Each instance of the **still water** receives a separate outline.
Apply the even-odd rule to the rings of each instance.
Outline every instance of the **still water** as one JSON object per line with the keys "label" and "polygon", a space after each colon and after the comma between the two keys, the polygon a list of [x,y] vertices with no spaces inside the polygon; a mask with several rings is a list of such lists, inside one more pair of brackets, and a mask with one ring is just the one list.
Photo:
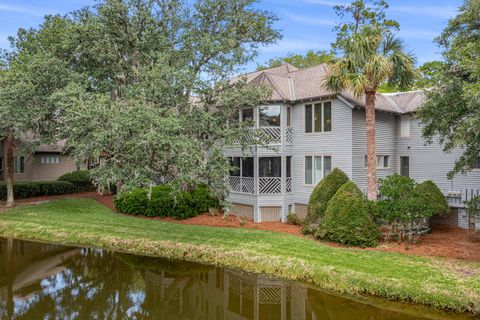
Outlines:
{"label": "still water", "polygon": [[426,309],[363,299],[354,299],[326,293],[301,284],[260,275],[246,273],[241,271],[125,254],[97,249],[72,247],[0,238],[0,319],[189,319],[257,319],[261,320],[380,319],[447,319],[453,316]]}

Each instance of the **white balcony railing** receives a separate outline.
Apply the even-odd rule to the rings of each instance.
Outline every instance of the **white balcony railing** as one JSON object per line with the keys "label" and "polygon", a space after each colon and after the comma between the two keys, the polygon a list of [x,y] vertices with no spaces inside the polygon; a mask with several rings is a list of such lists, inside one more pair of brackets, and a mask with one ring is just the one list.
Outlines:
{"label": "white balcony railing", "polygon": [[285,188],[286,193],[291,193],[292,191],[292,179],[291,177],[287,177],[286,179]]}
{"label": "white balcony railing", "polygon": [[[278,144],[282,143],[282,127],[261,127],[257,129],[260,130],[268,141],[273,144]],[[285,132],[284,143],[289,144],[293,143],[293,128],[289,127],[285,128]],[[243,133],[242,141],[255,141],[256,135],[251,132],[247,131]],[[240,144],[240,139],[234,141],[234,144]],[[253,128],[250,130],[254,130]],[[257,137],[258,139],[258,134]]]}
{"label": "white balcony railing", "polygon": [[230,190],[233,192],[245,193],[254,194],[255,192],[255,179],[252,177],[240,177],[230,176],[229,179],[230,186]]}
{"label": "white balcony railing", "polygon": [[262,194],[280,194],[282,193],[281,184],[281,177],[260,177],[259,180],[259,193]]}
{"label": "white balcony railing", "polygon": [[285,142],[288,144],[292,144],[293,142],[293,129],[292,127],[288,127],[286,128],[285,137]]}

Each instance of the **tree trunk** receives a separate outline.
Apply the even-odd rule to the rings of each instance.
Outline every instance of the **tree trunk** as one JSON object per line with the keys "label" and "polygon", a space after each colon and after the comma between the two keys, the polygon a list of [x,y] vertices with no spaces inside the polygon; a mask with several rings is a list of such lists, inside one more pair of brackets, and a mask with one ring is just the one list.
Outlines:
{"label": "tree trunk", "polygon": [[366,92],[366,118],[367,152],[367,196],[369,200],[377,200],[377,189],[376,168],[377,164],[376,147],[375,108],[375,92]]}
{"label": "tree trunk", "polygon": [[9,132],[6,143],[7,154],[6,155],[6,164],[7,184],[6,182],[7,188],[7,200],[6,207],[13,207],[14,205],[14,157],[13,153],[15,144],[12,132]]}

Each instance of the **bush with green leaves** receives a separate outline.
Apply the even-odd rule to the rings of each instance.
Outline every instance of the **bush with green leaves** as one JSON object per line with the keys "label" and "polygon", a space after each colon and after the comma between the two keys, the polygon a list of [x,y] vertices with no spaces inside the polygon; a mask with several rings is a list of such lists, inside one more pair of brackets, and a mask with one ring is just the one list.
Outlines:
{"label": "bush with green leaves", "polygon": [[76,188],[76,192],[84,192],[91,191],[95,188],[94,187],[91,180],[90,172],[87,170],[77,170],[79,171],[74,171],[63,175],[56,180],[60,181],[64,181],[72,183],[75,187]]}
{"label": "bush with green leaves", "polygon": [[449,206],[446,198],[436,184],[432,180],[428,180],[423,182],[416,185],[416,191],[424,195],[424,198],[430,202],[430,205],[435,209],[435,214],[446,215],[450,214],[452,212]]}
{"label": "bush with green leaves", "polygon": [[464,204],[466,204],[467,213],[472,216],[479,217],[480,217],[480,195],[478,195],[472,198]]}
{"label": "bush with green leaves", "polygon": [[320,222],[323,217],[329,201],[330,201],[341,186],[350,180],[347,175],[342,170],[335,168],[334,170],[319,182],[312,192],[308,203],[307,214],[304,220],[304,226],[302,230],[303,234],[314,234],[317,229]]}
{"label": "bush with green leaves", "polygon": [[195,216],[199,214],[207,212],[212,208],[219,208],[219,202],[215,199],[207,186],[201,185],[190,192],[178,192],[174,193],[172,187],[165,185],[152,187],[150,200],[148,196],[149,190],[146,188],[137,188],[127,192],[124,192],[115,196],[114,201],[115,208],[119,211],[124,213],[142,216],[153,217],[171,217],[177,219],[184,219]]}
{"label": "bush with green leaves", "polygon": [[[31,182],[18,182],[14,184],[14,197],[18,199],[42,196],[67,194],[75,192],[75,188],[73,184],[69,182],[63,181],[35,181]],[[0,199],[4,201],[7,197],[7,189],[5,183],[0,183]]]}
{"label": "bush with green leaves", "polygon": [[387,230],[385,235],[387,239],[395,238],[399,240],[406,239],[410,241],[415,242],[419,235],[427,230],[426,219],[438,212],[439,204],[433,201],[429,192],[425,192],[425,187],[417,188],[416,182],[410,178],[396,174],[379,180],[379,192],[382,198],[377,204],[377,217]]}
{"label": "bush with green leaves", "polygon": [[287,216],[287,224],[294,225],[302,226],[303,225],[303,221],[301,217],[298,214],[294,213],[289,213]]}
{"label": "bush with green leaves", "polygon": [[378,228],[369,212],[369,204],[360,190],[353,181],[348,181],[340,188],[329,202],[323,218],[315,235],[318,238],[335,242],[347,245],[366,247],[377,246],[380,235]]}

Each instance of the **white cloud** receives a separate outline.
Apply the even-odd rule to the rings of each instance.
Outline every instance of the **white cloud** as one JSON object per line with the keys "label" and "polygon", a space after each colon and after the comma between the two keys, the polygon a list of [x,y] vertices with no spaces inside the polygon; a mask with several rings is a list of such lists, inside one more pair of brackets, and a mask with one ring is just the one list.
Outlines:
{"label": "white cloud", "polygon": [[434,17],[447,19],[451,18],[457,14],[458,8],[455,6],[434,6],[436,5],[424,6],[413,5],[409,6],[406,5],[402,6],[391,6],[390,9],[392,12],[405,13],[419,15],[431,16]]}
{"label": "white cloud", "polygon": [[282,10],[282,17],[283,17],[288,20],[297,22],[301,24],[312,26],[322,26],[326,25],[328,26],[332,26],[336,25],[334,20],[308,16],[303,15],[299,15],[291,13],[285,10]]}
{"label": "white cloud", "polygon": [[4,11],[9,12],[26,14],[32,16],[43,16],[44,14],[45,13],[38,11],[40,10],[35,10],[31,8],[22,6],[0,4],[0,11]]}

